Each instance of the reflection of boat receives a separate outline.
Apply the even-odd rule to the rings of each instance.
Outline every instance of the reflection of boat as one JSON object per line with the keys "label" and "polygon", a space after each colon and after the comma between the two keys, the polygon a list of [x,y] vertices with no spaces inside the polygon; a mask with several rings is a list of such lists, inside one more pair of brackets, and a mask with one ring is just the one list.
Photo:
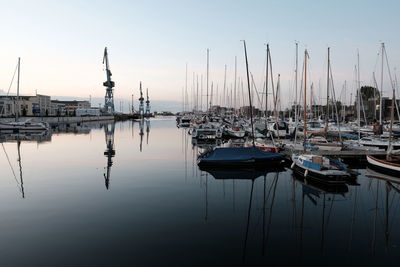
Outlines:
{"label": "reflection of boat", "polygon": [[38,142],[38,143],[51,141],[51,134],[47,131],[43,131],[41,132],[21,133],[0,134],[0,143],[9,142],[21,141],[30,142]]}
{"label": "reflection of boat", "polygon": [[263,167],[255,168],[240,168],[208,167],[200,167],[200,171],[205,171],[212,175],[216,179],[243,179],[250,180],[255,179],[261,176],[264,176],[271,172],[280,172],[284,171],[284,167],[276,166],[278,167],[267,168]]}
{"label": "reflection of boat", "polygon": [[325,193],[338,194],[347,193],[348,191],[348,186],[345,184],[332,184],[322,183],[312,179],[307,179],[295,172],[293,172],[295,180],[303,185],[303,189],[304,191],[304,186],[306,186],[310,192],[313,191],[320,193]]}
{"label": "reflection of boat", "polygon": [[40,122],[35,122],[26,121],[22,122],[18,122],[0,123],[0,131],[3,132],[15,133],[30,132],[38,132],[45,131],[48,129],[48,125],[44,123]]}
{"label": "reflection of boat", "polygon": [[383,180],[400,184],[400,178],[398,175],[394,176],[385,174],[375,171],[372,169],[368,167],[367,166],[366,171],[367,171],[365,175],[366,177]]}

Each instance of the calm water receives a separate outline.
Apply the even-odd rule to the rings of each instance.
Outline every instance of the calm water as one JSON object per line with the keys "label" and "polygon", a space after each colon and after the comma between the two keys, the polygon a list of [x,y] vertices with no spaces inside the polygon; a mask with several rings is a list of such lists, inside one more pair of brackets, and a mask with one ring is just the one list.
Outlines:
{"label": "calm water", "polygon": [[[369,177],[369,170],[360,170],[359,185],[350,185],[339,188],[328,188],[313,184],[307,185],[293,177],[291,171],[271,172],[256,179],[221,179],[221,173],[214,173],[216,177],[198,169],[195,162],[197,152],[185,130],[176,128],[174,118],[155,120],[148,123],[131,122],[84,125],[75,129],[65,129],[50,136],[36,137],[37,141],[21,141],[19,148],[22,161],[18,161],[18,142],[3,142],[0,154],[1,177],[0,186],[0,266],[213,266],[294,265],[313,266],[366,265],[397,266],[400,258],[400,188],[397,183]],[[240,178],[252,176],[244,173],[233,176]]]}

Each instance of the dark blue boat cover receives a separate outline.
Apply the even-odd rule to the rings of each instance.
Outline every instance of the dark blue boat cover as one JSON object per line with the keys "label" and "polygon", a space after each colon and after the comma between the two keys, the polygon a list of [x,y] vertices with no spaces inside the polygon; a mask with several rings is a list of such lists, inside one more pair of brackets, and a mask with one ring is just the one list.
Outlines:
{"label": "dark blue boat cover", "polygon": [[199,159],[199,164],[203,163],[214,164],[231,163],[229,164],[236,163],[245,163],[264,162],[280,160],[284,159],[285,155],[277,153],[272,153],[267,151],[263,151],[255,147],[232,147],[230,148],[215,148],[210,154],[205,157]]}

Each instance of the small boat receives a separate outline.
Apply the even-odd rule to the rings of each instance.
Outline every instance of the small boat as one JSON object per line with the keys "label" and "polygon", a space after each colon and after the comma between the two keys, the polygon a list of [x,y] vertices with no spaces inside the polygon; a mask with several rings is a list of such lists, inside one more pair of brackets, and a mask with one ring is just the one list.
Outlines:
{"label": "small boat", "polygon": [[191,119],[189,116],[184,116],[182,117],[181,117],[179,125],[178,123],[179,128],[185,128],[190,127]]}
{"label": "small boat", "polygon": [[342,150],[342,146],[340,143],[336,143],[328,142],[327,139],[321,136],[314,136],[307,139],[307,143],[313,146],[318,147],[318,150],[329,151],[340,151]]}
{"label": "small boat", "polygon": [[204,124],[200,124],[193,128],[191,132],[192,138],[199,139],[214,139],[218,138],[218,139],[222,137],[222,132],[221,128],[217,127],[214,125],[210,123],[206,123]]}
{"label": "small boat", "polygon": [[335,160],[332,160],[326,157],[312,154],[306,154],[302,155],[292,154],[292,160],[293,162],[291,166],[294,172],[308,179],[313,179],[320,182],[331,184],[335,184],[346,183],[347,180],[351,178],[351,175],[345,170],[347,166],[340,162]]}
{"label": "small boat", "polygon": [[[369,146],[387,149],[389,146],[389,141],[390,140],[386,139],[371,137],[364,137],[359,140],[359,143],[364,146]],[[392,145],[394,149],[399,149],[400,147],[400,142],[398,141],[394,141],[393,140]]]}
{"label": "small boat", "polygon": [[[271,143],[267,143],[258,141],[255,141],[255,146],[259,149],[263,151],[267,151],[273,153],[279,153],[280,149],[281,148]],[[249,147],[253,146],[251,142],[246,142],[245,145],[245,147]]]}
{"label": "small boat", "polygon": [[38,132],[47,131],[49,127],[47,123],[41,122],[34,122],[27,121],[23,122],[16,122],[4,123],[0,123],[0,131],[3,132],[17,133],[30,132]]}
{"label": "small boat", "polygon": [[285,154],[273,153],[267,151],[263,151],[256,147],[252,146],[253,147],[222,147],[216,148],[210,151],[207,151],[199,156],[198,161],[198,166],[247,166],[256,165],[275,164],[280,163],[285,160]]}
{"label": "small boat", "polygon": [[235,125],[233,126],[226,126],[224,130],[225,135],[230,136],[228,137],[239,138],[243,138],[245,136],[246,132],[241,126]]}

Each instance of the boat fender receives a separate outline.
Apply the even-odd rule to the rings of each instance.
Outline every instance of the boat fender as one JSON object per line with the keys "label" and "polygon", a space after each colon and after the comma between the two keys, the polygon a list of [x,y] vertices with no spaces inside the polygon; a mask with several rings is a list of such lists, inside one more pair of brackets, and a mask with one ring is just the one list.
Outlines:
{"label": "boat fender", "polygon": [[294,161],[291,165],[291,168],[292,170],[295,164]]}
{"label": "boat fender", "polygon": [[308,173],[308,170],[305,170],[304,177],[307,177]]}

